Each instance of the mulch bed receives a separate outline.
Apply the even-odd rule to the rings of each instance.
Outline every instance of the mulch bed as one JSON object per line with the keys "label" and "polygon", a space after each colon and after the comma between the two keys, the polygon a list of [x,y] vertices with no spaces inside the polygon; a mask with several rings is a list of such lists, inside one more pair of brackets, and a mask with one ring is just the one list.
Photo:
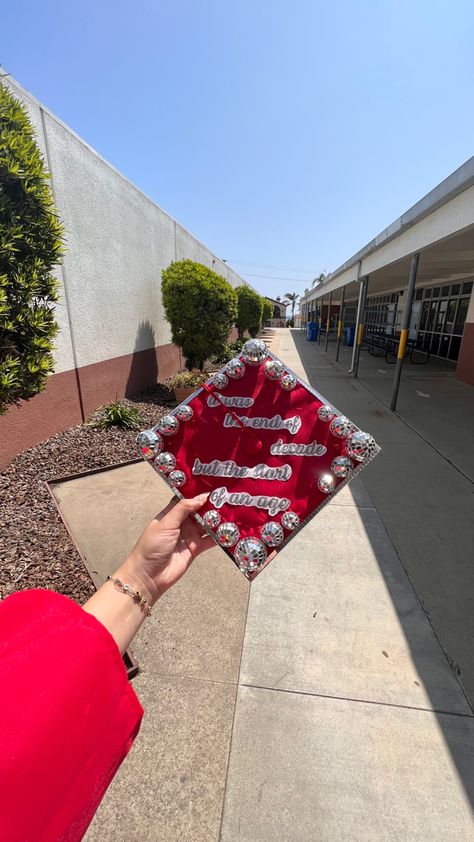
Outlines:
{"label": "mulch bed", "polygon": [[[61,520],[45,485],[45,481],[130,460],[137,456],[135,445],[137,431],[116,428],[100,429],[86,423],[57,434],[18,455],[0,475],[0,594],[4,597],[14,591],[38,587],[50,589],[66,595],[81,603],[94,593],[94,586]],[[155,423],[174,401],[170,391],[159,385],[134,398],[123,402],[139,408],[143,421],[142,429]]]}

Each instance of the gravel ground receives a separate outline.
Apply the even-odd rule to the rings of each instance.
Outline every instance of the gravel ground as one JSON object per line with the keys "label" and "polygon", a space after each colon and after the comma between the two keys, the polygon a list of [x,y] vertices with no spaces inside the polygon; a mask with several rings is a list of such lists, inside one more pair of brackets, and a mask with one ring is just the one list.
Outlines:
{"label": "gravel ground", "polygon": [[[136,457],[135,440],[138,431],[113,428],[103,430],[85,423],[58,434],[19,454],[0,475],[0,593],[3,597],[14,591],[37,587],[47,588],[64,594],[82,603],[94,592],[94,587],[70,538],[60,519],[55,506],[45,485],[45,481],[91,469],[127,461]],[[143,419],[142,429],[153,423],[166,412],[173,395],[163,387],[158,386],[131,400],[123,401],[139,408]]]}

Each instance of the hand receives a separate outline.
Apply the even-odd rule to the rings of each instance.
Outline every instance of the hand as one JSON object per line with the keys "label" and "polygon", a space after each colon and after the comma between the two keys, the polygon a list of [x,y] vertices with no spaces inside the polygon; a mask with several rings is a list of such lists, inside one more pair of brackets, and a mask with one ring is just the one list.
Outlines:
{"label": "hand", "polygon": [[216,545],[211,537],[206,534],[191,515],[203,506],[209,495],[203,494],[191,499],[172,500],[154,519],[146,528],[121,569],[121,573],[125,581],[138,581],[137,588],[148,600],[151,605],[183,575],[197,556],[204,551]]}

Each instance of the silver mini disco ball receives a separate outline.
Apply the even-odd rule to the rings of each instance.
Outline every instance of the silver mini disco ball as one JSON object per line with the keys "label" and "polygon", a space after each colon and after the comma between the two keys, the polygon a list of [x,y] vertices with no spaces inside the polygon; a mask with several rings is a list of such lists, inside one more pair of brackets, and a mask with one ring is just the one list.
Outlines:
{"label": "silver mini disco ball", "polygon": [[209,528],[214,529],[220,524],[221,520],[221,515],[216,509],[212,509],[205,512],[203,516],[203,520]]}
{"label": "silver mini disco ball", "polygon": [[317,484],[320,491],[326,494],[330,494],[334,490],[335,486],[335,479],[333,475],[329,474],[324,474],[319,477]]}
{"label": "silver mini disco ball", "polygon": [[183,404],[177,408],[175,412],[175,416],[182,422],[186,422],[192,419],[194,415],[194,412],[191,406],[187,404]]}
{"label": "silver mini disco ball", "polygon": [[245,343],[242,349],[242,355],[245,362],[251,365],[259,365],[264,361],[267,355],[267,348],[264,341],[260,339],[252,338]]}
{"label": "silver mini disco ball", "polygon": [[228,378],[224,372],[218,372],[213,375],[209,382],[210,385],[214,385],[218,389],[223,389],[227,386],[229,381]]}
{"label": "silver mini disco ball", "polygon": [[327,422],[331,421],[334,416],[334,411],[332,407],[328,405],[323,405],[319,407],[317,412],[317,416],[320,421]]}
{"label": "silver mini disco ball", "polygon": [[161,473],[168,473],[174,469],[176,465],[176,460],[173,454],[169,452],[161,452],[156,458],[154,463],[154,467]]}
{"label": "silver mini disco ball", "polygon": [[374,456],[377,451],[377,446],[375,441],[371,435],[362,431],[355,431],[349,438],[346,445],[346,449],[349,456],[357,461],[361,462]]}
{"label": "silver mini disco ball", "polygon": [[180,470],[172,470],[168,476],[169,481],[173,486],[178,487],[183,486],[186,481],[186,476],[184,472]]}
{"label": "silver mini disco ball", "polygon": [[344,416],[337,416],[333,418],[330,424],[330,432],[338,438],[346,438],[353,430],[353,425],[351,421]]}
{"label": "silver mini disco ball", "polygon": [[234,546],[240,538],[240,532],[235,523],[229,522],[224,522],[218,526],[216,534],[218,542],[222,547],[229,548]]}
{"label": "silver mini disco ball", "polygon": [[155,458],[161,451],[163,447],[163,439],[161,435],[150,429],[139,433],[136,440],[137,447],[141,455],[145,458],[151,460]]}
{"label": "silver mini disco ball", "polygon": [[244,376],[245,372],[245,363],[241,359],[237,358],[233,358],[227,363],[226,368],[226,374],[233,379],[239,379]]}
{"label": "silver mini disco ball", "polygon": [[338,456],[333,459],[331,465],[331,470],[337,478],[345,478],[349,476],[353,468],[353,464],[351,460],[346,456]]}
{"label": "silver mini disco ball", "polygon": [[282,543],[284,536],[283,528],[280,524],[274,521],[270,521],[264,524],[260,530],[261,537],[265,544],[270,547],[275,547]]}
{"label": "silver mini disco ball", "polygon": [[280,378],[280,384],[282,388],[286,391],[290,391],[294,389],[298,382],[296,376],[291,373],[287,372]]}
{"label": "silver mini disco ball", "polygon": [[300,523],[300,517],[296,513],[291,511],[286,511],[282,516],[281,520],[283,527],[289,531],[293,531]]}
{"label": "silver mini disco ball", "polygon": [[173,436],[178,432],[179,428],[179,421],[177,417],[172,415],[165,415],[157,422],[156,428],[162,435],[169,436]]}
{"label": "silver mini disco ball", "polygon": [[250,572],[256,570],[263,564],[266,559],[267,553],[264,543],[260,539],[250,536],[240,540],[235,549],[234,556],[241,569]]}
{"label": "silver mini disco ball", "polygon": [[274,381],[279,380],[284,372],[284,366],[282,362],[275,359],[271,359],[266,362],[264,367],[264,371],[265,375],[269,380]]}

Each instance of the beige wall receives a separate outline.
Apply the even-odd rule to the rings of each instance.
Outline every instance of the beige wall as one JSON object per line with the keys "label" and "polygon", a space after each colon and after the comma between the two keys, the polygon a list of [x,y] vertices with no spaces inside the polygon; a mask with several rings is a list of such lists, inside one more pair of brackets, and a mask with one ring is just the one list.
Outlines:
{"label": "beige wall", "polygon": [[55,350],[55,369],[57,373],[120,357],[170,342],[170,330],[163,311],[160,287],[161,271],[173,261],[188,258],[204,263],[225,277],[234,287],[245,282],[201,243],[135,187],[80,138],[9,77],[5,82],[26,107],[37,134],[38,142],[50,169],[56,205],[65,229],[66,251],[62,268],[57,269],[61,284],[61,300],[56,312],[60,328]]}

